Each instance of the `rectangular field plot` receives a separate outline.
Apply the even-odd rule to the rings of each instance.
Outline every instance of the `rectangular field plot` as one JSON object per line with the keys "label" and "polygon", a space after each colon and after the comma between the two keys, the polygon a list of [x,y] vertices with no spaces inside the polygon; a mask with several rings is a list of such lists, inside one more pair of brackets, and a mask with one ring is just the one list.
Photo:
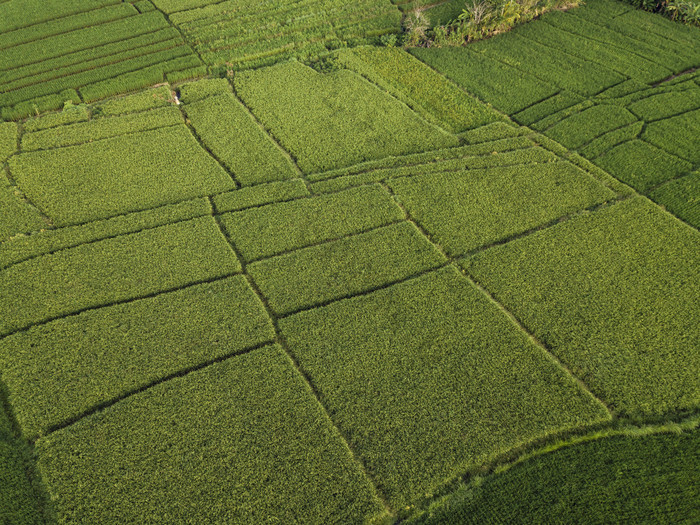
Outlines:
{"label": "rectangular field plot", "polygon": [[74,224],[153,207],[235,188],[235,184],[217,162],[202,149],[187,128],[183,125],[126,135],[85,144],[51,150],[25,153],[14,157],[10,160],[11,171],[18,184],[31,200],[51,217],[57,225]]}
{"label": "rectangular field plot", "polygon": [[690,163],[666,152],[646,142],[639,140],[633,140],[621,144],[611,149],[596,159],[595,163],[617,178],[639,191],[644,193],[667,180],[671,179],[690,171],[693,167]]}
{"label": "rectangular field plot", "polygon": [[16,118],[33,114],[35,105],[41,110],[58,109],[68,97],[65,90],[80,90],[87,101],[162,82],[166,73],[199,66],[203,63],[160,12],[153,11],[142,14],[130,4],[122,3],[101,7],[99,2],[93,2],[95,9],[66,17],[57,16],[42,23],[15,30],[0,36],[0,47],[4,47],[0,56],[0,107],[5,118]]}
{"label": "rectangular field plot", "polygon": [[84,310],[137,298],[199,282],[210,280],[240,272],[241,266],[211,216],[112,238],[68,249],[20,263],[0,272],[0,336],[8,333]]}
{"label": "rectangular field plot", "polygon": [[370,294],[341,301],[280,320],[280,327],[299,366],[315,385],[335,424],[339,427],[391,505],[398,508],[427,493],[473,466],[528,440],[554,432],[608,419],[608,412],[538,348],[452,266]]}
{"label": "rectangular field plot", "polygon": [[401,28],[401,13],[387,0],[357,0],[350,2],[339,0],[308,0],[302,1],[276,0],[261,2],[252,0],[203,1],[155,0],[155,5],[170,14],[169,18],[201,55],[205,62],[212,65],[224,65],[228,69],[244,69],[268,64],[294,56],[309,57],[326,53],[331,49],[335,49],[352,44],[373,42],[382,34],[399,32]]}
{"label": "rectangular field plot", "polygon": [[649,194],[650,198],[678,217],[682,219],[700,230],[700,170],[675,180],[670,181],[656,189]]}
{"label": "rectangular field plot", "polygon": [[248,261],[264,258],[324,241],[335,239],[393,223],[405,219],[404,214],[385,190],[378,185],[371,185],[332,194],[269,205],[244,211],[222,215],[221,220],[227,233],[244,258]]}
{"label": "rectangular field plot", "polygon": [[458,145],[458,139],[424,120],[403,104],[355,73],[345,70],[322,74],[298,62],[290,62],[272,67],[237,73],[233,81],[237,92],[252,112],[294,158],[303,172],[310,173],[334,169],[373,159]]}
{"label": "rectangular field plot", "polygon": [[195,286],[145,299],[90,311],[55,321],[0,340],[0,365],[11,403],[24,435],[31,439],[46,432],[54,426],[67,423],[88,411],[168,376],[274,339],[274,330],[262,304],[241,275],[227,279]]}
{"label": "rectangular field plot", "polygon": [[339,60],[346,65],[406,102],[410,107],[433,118],[437,122],[453,132],[460,132],[504,119],[501,115],[469,95],[453,83],[403,50],[392,47],[361,47],[339,55]]}
{"label": "rectangular field plot", "polygon": [[700,379],[696,371],[700,368],[700,319],[698,307],[700,300],[700,238],[696,231],[676,220],[642,197],[637,197],[480,253],[464,261],[465,269],[511,311],[602,399],[621,414],[661,415],[696,408],[700,402]]}
{"label": "rectangular field plot", "polygon": [[240,101],[230,92],[207,98],[185,105],[185,110],[189,120],[204,144],[230,171],[243,186],[292,178],[299,175],[292,161],[284,151],[279,148],[257,123]]}
{"label": "rectangular field plot", "polygon": [[311,247],[251,264],[246,269],[268,300],[271,307],[277,314],[284,314],[331,300],[349,296],[407,278],[448,262],[411,223],[403,222],[355,236]]}
{"label": "rectangular field plot", "polygon": [[637,122],[637,117],[624,108],[611,104],[600,104],[576,113],[562,120],[544,132],[547,136],[572,149],[578,149],[600,136],[610,131]]}
{"label": "rectangular field plot", "polygon": [[672,154],[695,164],[700,163],[700,150],[698,137],[700,137],[700,109],[673,117],[653,122],[648,125],[643,133],[642,138]]}
{"label": "rectangular field plot", "polygon": [[412,54],[476,96],[481,100],[510,115],[520,111],[540,101],[556,94],[559,89],[531,75],[492,58],[471,51],[471,46],[460,48],[416,48],[411,50]]}
{"label": "rectangular field plot", "polygon": [[487,169],[420,175],[414,177],[389,180],[388,184],[412,216],[448,254],[456,256],[544,224],[563,216],[615,197],[615,193],[600,184],[585,172],[569,163],[559,162],[524,166],[498,167]]}
{"label": "rectangular field plot", "polygon": [[362,523],[378,517],[383,509],[370,483],[289,358],[276,346],[269,346],[168,381],[126,399],[69,427],[37,441],[38,466],[59,520],[67,522],[79,519],[89,523],[213,523],[222,522],[234,524],[305,521],[312,523]]}

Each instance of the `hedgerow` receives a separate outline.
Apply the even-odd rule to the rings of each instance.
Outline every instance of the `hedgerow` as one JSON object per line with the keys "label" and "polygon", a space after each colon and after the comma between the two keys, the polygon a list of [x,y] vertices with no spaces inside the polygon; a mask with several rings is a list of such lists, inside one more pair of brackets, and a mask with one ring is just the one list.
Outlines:
{"label": "hedgerow", "polygon": [[278,314],[285,314],[332,300],[353,295],[413,276],[446,263],[445,257],[429,243],[413,224],[402,222],[365,233],[293,252],[250,264],[247,269],[268,301],[273,311]]}
{"label": "hedgerow", "polygon": [[13,176],[27,196],[51,217],[56,225],[67,225],[103,218],[227,190],[234,189],[235,184],[218,163],[203,150],[185,126],[181,125],[172,127],[121,136],[84,144],[51,150],[24,153],[10,158],[10,166]]}
{"label": "hedgerow", "polygon": [[292,161],[285,152],[274,143],[234,94],[229,92],[185,105],[185,111],[190,122],[203,143],[227,168],[240,183],[245,186],[296,177],[298,173]]}
{"label": "hedgerow", "polygon": [[430,116],[451,131],[460,132],[503,119],[501,115],[479,102],[441,75],[402,50],[392,47],[361,47],[340,55],[340,60],[373,82],[405,99],[408,105],[414,109]]}
{"label": "hedgerow", "polygon": [[144,211],[117,216],[109,219],[92,221],[84,224],[40,231],[33,230],[31,236],[18,237],[7,243],[0,244],[0,269],[45,254],[113,237],[119,236],[211,214],[210,202],[205,198],[198,198],[171,205],[167,205]]}
{"label": "hedgerow", "polygon": [[458,139],[422,119],[405,106],[358,75],[344,69],[323,75],[296,61],[262,69],[237,73],[234,79],[235,88],[245,103],[262,123],[293,156],[303,172],[309,173],[333,169],[372,159],[457,145]]}
{"label": "hedgerow", "polygon": [[161,86],[159,87],[123,97],[109,100],[98,105],[93,106],[93,116],[115,116],[127,113],[142,111],[170,105],[173,101],[171,92],[169,86]]}
{"label": "hedgerow", "polygon": [[608,412],[510,322],[508,318],[451,266],[379,291],[287,317],[278,322],[298,365],[313,383],[336,425],[340,428],[391,506],[401,508],[469,468],[532,438],[608,419]]}
{"label": "hedgerow", "polygon": [[451,255],[456,256],[550,222],[558,218],[612,198],[616,195],[581,170],[568,163],[552,163],[482,169],[463,172],[451,172],[420,175],[408,178],[390,179],[387,183],[406,207],[410,215],[428,231],[437,243]]}
{"label": "hedgerow", "polygon": [[689,162],[685,161],[641,140],[632,140],[623,143],[611,149],[599,157],[595,162],[604,169],[616,177],[640,192],[645,193],[650,189],[665,181],[691,171],[692,166]]}
{"label": "hedgerow", "polygon": [[700,401],[697,343],[700,335],[696,304],[700,286],[700,268],[697,264],[700,248],[697,231],[679,222],[642,197],[635,197],[591,214],[586,214],[534,234],[482,252],[464,261],[464,269],[485,287],[602,399],[618,413],[656,416],[695,407]]}
{"label": "hedgerow", "polygon": [[269,346],[166,382],[134,396],[37,442],[38,464],[53,501],[59,524],[79,518],[91,522],[211,522],[244,523],[278,520],[286,524],[300,519],[317,523],[339,522],[360,523],[384,512],[374,490],[300,374],[278,346]]}
{"label": "hedgerow", "polygon": [[84,310],[150,295],[155,293],[237,273],[241,267],[211,216],[195,219],[83,245],[25,261],[0,272],[0,336]]}
{"label": "hedgerow", "polygon": [[171,375],[272,340],[274,336],[274,330],[261,302],[241,275],[230,278],[128,303],[85,312],[16,334],[0,341],[0,364],[3,370],[3,380],[24,435],[32,439],[97,407]]}
{"label": "hedgerow", "polygon": [[243,188],[213,196],[212,201],[218,212],[221,213],[242,210],[248,208],[310,196],[310,194],[304,181],[300,179],[292,179],[285,181],[281,181],[257,185],[253,187]]}
{"label": "hedgerow", "polygon": [[481,100],[508,114],[516,113],[539,101],[556,94],[558,90],[530,74],[516,69],[493,58],[472,52],[473,44],[466,48],[417,48],[409,50],[412,54],[476,96]]}
{"label": "hedgerow", "polygon": [[700,172],[696,171],[678,179],[670,181],[654,190],[648,195],[652,199],[674,214],[695,227],[700,229]]}
{"label": "hedgerow", "polygon": [[378,185],[371,185],[327,195],[268,205],[244,211],[221,215],[221,221],[243,258],[249,261],[274,255],[320,242],[358,233],[404,219],[404,215],[387,192]]}
{"label": "hedgerow", "polygon": [[686,433],[612,437],[568,446],[529,459],[503,472],[479,479],[478,483],[466,484],[445,501],[433,507],[420,518],[409,522],[413,525],[466,524],[494,523],[504,524],[554,523],[558,522],[601,523],[611,520],[632,523],[660,522],[681,523],[694,519],[700,512],[697,495],[700,489],[697,478],[698,450],[698,431]]}
{"label": "hedgerow", "polygon": [[41,150],[80,144],[126,134],[173,126],[184,123],[181,112],[176,107],[164,107],[144,112],[129,114],[56,127],[31,133],[25,133],[22,137],[22,151]]}

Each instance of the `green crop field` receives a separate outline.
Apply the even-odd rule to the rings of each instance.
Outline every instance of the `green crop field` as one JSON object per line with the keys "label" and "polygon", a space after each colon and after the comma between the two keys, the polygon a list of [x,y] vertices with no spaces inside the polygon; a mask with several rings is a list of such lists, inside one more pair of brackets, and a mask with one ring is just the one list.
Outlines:
{"label": "green crop field", "polygon": [[493,37],[454,46],[436,39],[409,46],[416,31],[428,36],[479,2],[413,0],[0,0],[0,525],[105,524],[285,524],[698,523],[700,514],[700,28],[614,0],[589,0],[584,5],[550,10]]}

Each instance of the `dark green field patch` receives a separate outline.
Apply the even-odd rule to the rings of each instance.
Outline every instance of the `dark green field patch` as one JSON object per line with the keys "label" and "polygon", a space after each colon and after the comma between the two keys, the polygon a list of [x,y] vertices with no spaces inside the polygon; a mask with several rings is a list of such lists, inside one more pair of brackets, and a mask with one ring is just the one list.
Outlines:
{"label": "dark green field patch", "polygon": [[700,237],[696,231],[676,220],[642,197],[637,197],[480,253],[464,261],[464,268],[511,311],[601,398],[619,412],[629,414],[659,415],[697,407],[700,402],[700,355],[697,351],[700,341],[700,320],[696,306],[700,290]]}
{"label": "dark green field patch", "polygon": [[645,192],[661,183],[691,170],[691,164],[652,145],[640,140],[633,140],[618,145],[595,160],[596,164],[627,184],[641,192]]}
{"label": "dark green field patch", "polygon": [[700,513],[700,479],[696,470],[700,460],[700,434],[695,431],[681,434],[662,434],[642,436],[619,436],[576,444],[530,458],[502,473],[490,476],[477,486],[466,485],[445,501],[418,519],[410,521],[411,525],[492,524],[575,523],[639,523],[692,523]]}
{"label": "dark green field patch", "polygon": [[186,522],[234,524],[305,521],[315,523],[345,522],[358,524],[380,513],[382,508],[365,476],[298,372],[279,347],[269,346],[166,382],[128,398],[111,407],[36,442],[39,466],[60,522],[79,520],[90,523]]}
{"label": "dark green field patch", "polygon": [[[562,91],[513,115],[512,118],[523,125],[531,126],[545,118],[568,108],[581,103],[584,99],[583,97],[574,93],[566,91]],[[539,125],[538,127],[532,129],[540,129]]]}
{"label": "dark green field patch", "polygon": [[530,439],[565,429],[608,419],[607,411],[558,367],[452,266],[389,288],[284,318],[278,323],[298,363],[316,387],[331,416],[351,444],[391,506],[400,507],[429,492],[465,470]]}
{"label": "dark green field patch", "polygon": [[700,172],[696,171],[678,179],[669,182],[661,186],[649,194],[650,198],[677,216],[695,227],[700,229]]}
{"label": "dark green field patch", "polygon": [[410,215],[427,230],[436,242],[451,255],[455,256],[528,230],[568,214],[615,197],[614,193],[597,182],[583,171],[568,163],[559,163],[493,168],[460,172],[419,175],[414,177],[389,180],[388,184],[406,207]]}
{"label": "dark green field patch", "polygon": [[24,153],[10,159],[10,168],[18,184],[31,200],[50,216],[57,225],[66,225],[95,220],[235,188],[235,184],[218,163],[203,150],[185,126],[179,126],[118,137],[101,141],[52,150]]}
{"label": "dark green field patch", "polygon": [[403,222],[355,236],[311,247],[251,264],[247,270],[268,300],[271,307],[277,314],[284,314],[329,301],[356,294],[407,278],[446,263],[445,259],[412,224]]}
{"label": "dark green field patch", "polygon": [[58,425],[64,424],[94,408],[177,372],[229,355],[274,339],[274,331],[262,304],[241,275],[224,280],[195,286],[145,299],[90,311],[55,321],[0,340],[0,368],[17,418],[26,437],[31,439]]}
{"label": "dark green field patch", "polygon": [[99,306],[146,296],[151,294],[229,275],[240,271],[240,265],[211,216],[187,221],[71,248],[17,264],[0,273],[0,336],[5,334],[56,318]]}
{"label": "dark green field patch", "polygon": [[323,75],[297,62],[290,62],[268,68],[237,73],[233,81],[237,92],[255,115],[280,143],[295,159],[303,172],[308,173],[334,169],[364,161],[394,155],[399,155],[457,145],[457,138],[428,123],[404,105],[350,70],[342,70]]}
{"label": "dark green field patch", "polygon": [[698,137],[700,137],[700,109],[648,124],[641,137],[666,151],[695,164],[700,163],[700,147],[698,147]]}
{"label": "dark green field patch", "polygon": [[691,111],[700,108],[700,89],[683,90],[656,94],[635,102],[627,106],[627,109],[647,122],[671,117],[682,113]]}
{"label": "dark green field patch", "polygon": [[239,100],[231,92],[187,104],[185,110],[189,120],[204,144],[230,171],[243,186],[297,177],[297,171],[292,161],[273,141],[256,122]]}
{"label": "dark green field patch", "polygon": [[328,195],[269,205],[244,211],[222,215],[221,220],[227,232],[245,260],[249,261],[267,257],[320,242],[358,233],[404,219],[404,214],[385,190],[378,185],[371,185]]}
{"label": "dark green field patch", "polygon": [[632,124],[615,129],[604,134],[592,140],[587,144],[579,149],[579,153],[589,159],[594,159],[602,155],[611,150],[616,146],[625,142],[633,141],[639,136],[644,126],[644,122],[637,122]]}
{"label": "dark green field patch", "polygon": [[463,48],[417,48],[409,50],[412,54],[476,96],[481,100],[508,114],[513,114],[526,108],[557,93],[558,89],[535,77],[497,60],[472,51],[471,46]]}
{"label": "dark green field patch", "polygon": [[587,144],[596,138],[610,131],[636,122],[637,118],[627,110],[618,106],[610,104],[600,104],[584,110],[565,119],[545,131],[546,135],[569,148],[577,149]]}
{"label": "dark green field patch", "polygon": [[218,212],[221,213],[242,210],[248,208],[310,196],[310,194],[304,181],[300,179],[292,179],[292,180],[273,182],[267,184],[263,184],[219,194],[212,197],[212,201]]}

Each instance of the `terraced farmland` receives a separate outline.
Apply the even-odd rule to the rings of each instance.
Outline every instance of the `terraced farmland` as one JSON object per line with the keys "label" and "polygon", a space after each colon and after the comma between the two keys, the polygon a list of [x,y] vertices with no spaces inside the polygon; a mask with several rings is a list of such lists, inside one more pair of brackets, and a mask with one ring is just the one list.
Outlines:
{"label": "terraced farmland", "polygon": [[[81,0],[77,2],[8,0],[0,3],[0,336],[0,523],[506,523],[695,522],[700,512],[700,156],[700,31],[612,0],[590,0],[585,7],[551,13],[502,35],[458,48],[378,47],[378,37],[400,30],[402,13],[415,7],[401,1]],[[455,2],[427,9],[443,17]]]}

